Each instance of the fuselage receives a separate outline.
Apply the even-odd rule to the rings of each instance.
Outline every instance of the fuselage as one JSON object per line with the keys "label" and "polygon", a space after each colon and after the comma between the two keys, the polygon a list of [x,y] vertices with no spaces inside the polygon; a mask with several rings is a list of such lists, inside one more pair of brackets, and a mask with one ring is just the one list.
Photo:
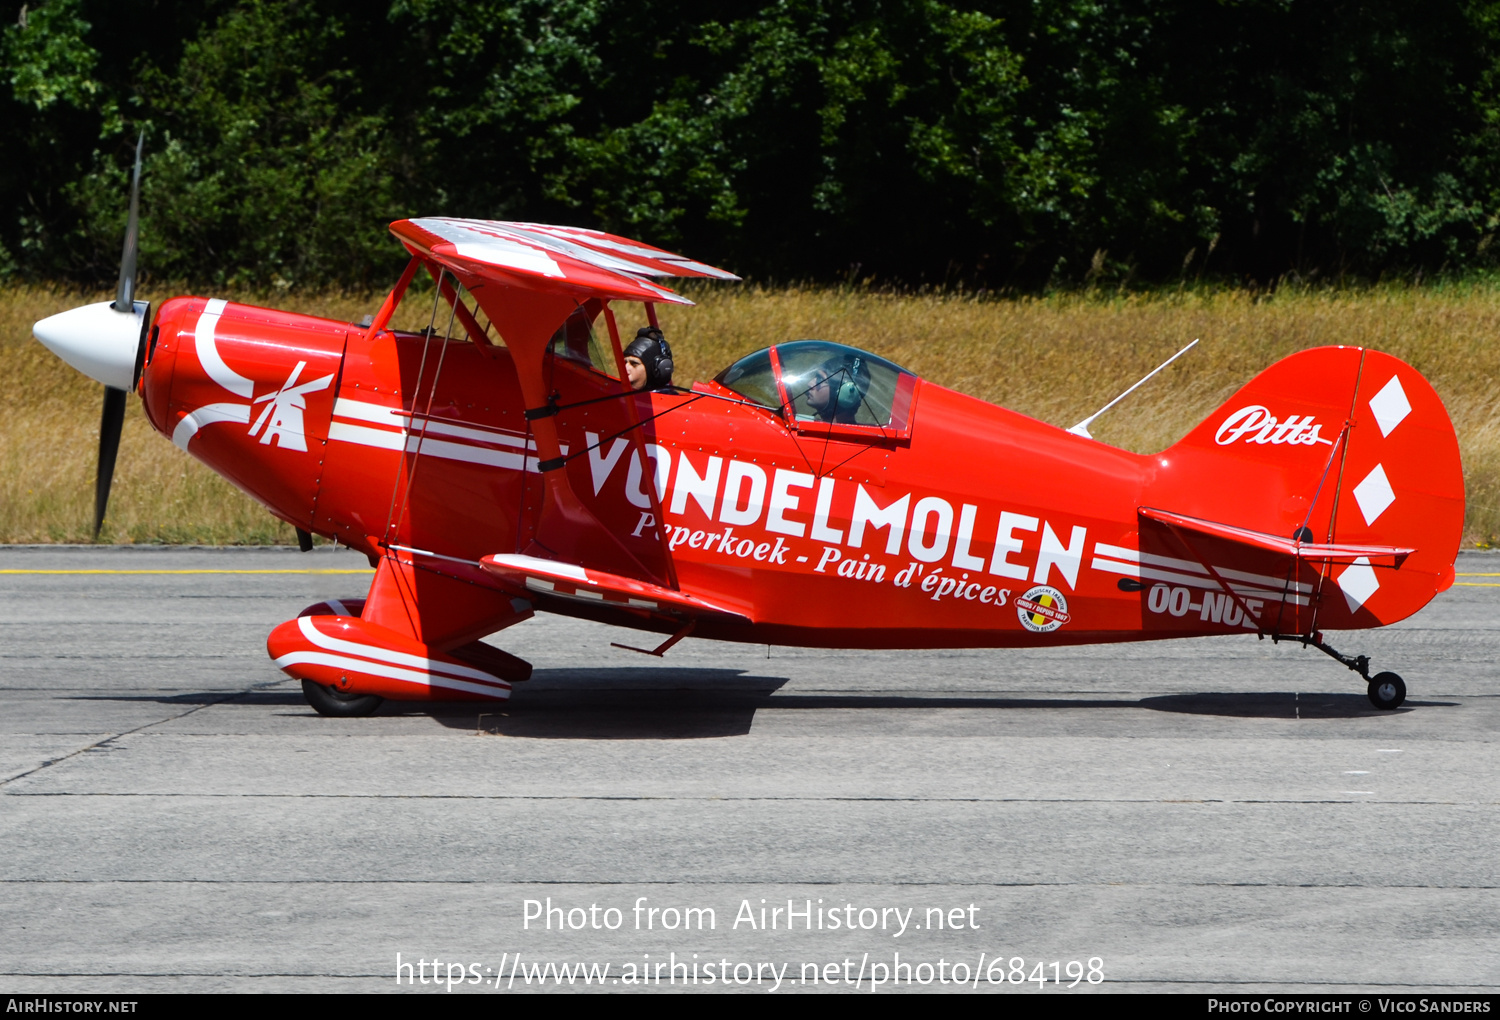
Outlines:
{"label": "fuselage", "polygon": [[[701,621],[698,637],[833,647],[991,647],[1090,642],[1304,627],[1317,595],[1308,576],[1235,572],[1243,598],[1233,599],[1183,550],[1142,544],[1140,506],[1188,507],[1216,520],[1254,519],[1267,531],[1290,535],[1307,520],[1308,501],[1292,489],[1325,464],[1328,447],[1315,442],[1279,442],[1285,457],[1307,459],[1301,474],[1236,463],[1228,485],[1204,486],[1205,452],[1137,456],[925,381],[915,384],[904,436],[799,429],[795,420],[711,382],[686,393],[629,394],[610,374],[550,353],[545,367],[564,464],[544,464],[509,350],[401,333],[198,298],[177,298],[162,305],[153,329],[140,390],[152,425],[291,524],[377,556],[389,546],[415,551],[434,567],[484,585],[473,565],[486,554],[521,553],[575,562],[687,592],[736,611],[751,622]],[[537,608],[668,632],[674,624],[651,614],[528,593]],[[565,514],[544,497],[543,467],[563,472],[578,505]],[[1375,625],[1349,616],[1342,626]]]}

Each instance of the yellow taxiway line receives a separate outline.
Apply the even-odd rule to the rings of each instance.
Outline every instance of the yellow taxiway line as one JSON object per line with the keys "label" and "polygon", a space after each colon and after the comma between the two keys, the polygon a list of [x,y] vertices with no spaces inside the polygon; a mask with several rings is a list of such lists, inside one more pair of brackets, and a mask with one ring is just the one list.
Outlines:
{"label": "yellow taxiway line", "polygon": [[331,575],[374,574],[373,570],[368,568],[352,569],[323,569],[53,569],[0,569],[0,574],[7,575],[186,575],[209,574],[249,575],[282,575],[286,574]]}
{"label": "yellow taxiway line", "polygon": [[[309,568],[305,569],[0,569],[0,575],[363,575],[373,574],[375,570],[367,568],[342,569],[332,568]],[[1500,587],[1500,583],[1472,582],[1455,581],[1455,586]],[[1455,577],[1500,577],[1500,573],[1458,573]]]}

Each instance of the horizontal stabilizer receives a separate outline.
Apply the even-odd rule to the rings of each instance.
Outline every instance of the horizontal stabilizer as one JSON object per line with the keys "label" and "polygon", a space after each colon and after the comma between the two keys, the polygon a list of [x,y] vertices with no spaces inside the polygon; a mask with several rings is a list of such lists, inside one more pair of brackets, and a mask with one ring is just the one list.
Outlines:
{"label": "horizontal stabilizer", "polygon": [[1362,559],[1369,564],[1399,567],[1416,549],[1379,545],[1321,544],[1301,541],[1147,507],[1140,507],[1137,512],[1143,517],[1177,528],[1308,561],[1351,562]]}
{"label": "horizontal stabilizer", "polygon": [[612,607],[693,617],[715,616],[749,621],[743,613],[716,605],[695,597],[646,582],[572,564],[523,555],[499,554],[483,557],[480,562],[486,572],[540,594]]}

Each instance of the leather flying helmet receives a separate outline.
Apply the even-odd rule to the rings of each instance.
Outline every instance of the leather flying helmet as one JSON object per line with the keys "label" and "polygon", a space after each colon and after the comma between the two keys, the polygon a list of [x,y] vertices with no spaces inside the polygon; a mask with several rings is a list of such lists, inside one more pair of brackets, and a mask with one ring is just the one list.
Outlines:
{"label": "leather flying helmet", "polygon": [[671,386],[674,367],[670,347],[659,328],[647,326],[639,328],[635,338],[624,350],[624,356],[638,358],[646,368],[648,390]]}

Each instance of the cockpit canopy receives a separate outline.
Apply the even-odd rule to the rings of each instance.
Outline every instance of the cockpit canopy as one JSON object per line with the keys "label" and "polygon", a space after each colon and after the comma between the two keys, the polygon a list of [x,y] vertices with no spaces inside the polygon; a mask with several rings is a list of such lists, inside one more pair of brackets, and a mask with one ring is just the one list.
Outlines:
{"label": "cockpit canopy", "polygon": [[824,426],[836,431],[873,432],[882,436],[904,435],[908,428],[917,377],[912,373],[880,357],[843,344],[811,339],[794,341],[758,351],[739,360],[714,379],[717,384],[763,406],[779,411],[787,407],[798,430],[818,430]]}

